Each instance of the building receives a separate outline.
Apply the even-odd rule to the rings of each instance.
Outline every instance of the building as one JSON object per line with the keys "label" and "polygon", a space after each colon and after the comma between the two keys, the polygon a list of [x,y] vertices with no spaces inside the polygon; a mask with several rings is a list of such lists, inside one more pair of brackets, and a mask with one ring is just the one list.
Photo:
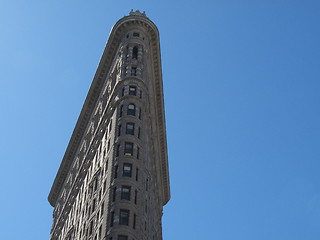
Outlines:
{"label": "building", "polygon": [[50,240],[80,240],[84,239],[101,240],[162,240],[161,220],[163,207],[168,201],[170,197],[166,140],[166,134],[159,39],[159,34],[156,25],[146,17],[145,13],[131,11],[129,16],[123,17],[113,27],[92,83],[61,164],[48,197],[50,204],[54,207],[53,216],[53,222]]}

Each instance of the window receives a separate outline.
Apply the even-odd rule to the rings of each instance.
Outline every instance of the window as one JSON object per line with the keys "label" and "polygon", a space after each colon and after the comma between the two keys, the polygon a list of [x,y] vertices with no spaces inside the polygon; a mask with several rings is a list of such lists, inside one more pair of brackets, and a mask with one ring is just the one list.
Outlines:
{"label": "window", "polygon": [[123,176],[127,177],[131,177],[132,173],[132,164],[125,163],[124,165],[123,163]]}
{"label": "window", "polygon": [[133,37],[139,37],[140,36],[139,32],[134,32],[133,35]]}
{"label": "window", "polygon": [[137,59],[138,55],[138,49],[136,45],[133,49],[132,56],[133,59]]}
{"label": "window", "polygon": [[138,133],[138,137],[140,140],[141,130],[139,126]]}
{"label": "window", "polygon": [[134,214],[133,223],[133,229],[137,228],[136,227],[136,214]]}
{"label": "window", "polygon": [[131,201],[130,200],[131,187],[129,186],[122,186],[121,191],[121,199],[123,200],[127,200]]}
{"label": "window", "polygon": [[130,86],[129,89],[129,95],[136,96],[136,87],[134,86]]}
{"label": "window", "polygon": [[140,155],[140,149],[141,148],[137,147],[137,159],[139,159]]}
{"label": "window", "polygon": [[122,129],[121,123],[118,127],[118,136],[122,135],[121,134],[121,127]]}
{"label": "window", "polygon": [[120,213],[119,222],[120,225],[129,225],[129,210],[120,209]]}
{"label": "window", "polygon": [[123,109],[123,105],[121,105],[119,111],[119,117],[122,117]]}
{"label": "window", "polygon": [[113,194],[112,199],[113,203],[116,199],[116,187],[113,188]]}
{"label": "window", "polygon": [[114,222],[114,212],[111,212],[110,221],[110,227],[112,227]]}
{"label": "window", "polygon": [[135,116],[135,105],[133,104],[129,104],[127,108],[127,115],[130,115]]}
{"label": "window", "polygon": [[138,196],[138,191],[136,190],[135,190],[134,203],[137,204],[137,196],[138,198],[137,194]]}
{"label": "window", "polygon": [[133,156],[133,143],[127,142],[125,144],[124,155],[129,156]]}
{"label": "window", "polygon": [[139,110],[139,118],[141,121],[141,107]]}
{"label": "window", "polygon": [[120,95],[124,96],[125,88],[122,88],[122,94]]}
{"label": "window", "polygon": [[139,171],[138,170],[140,169],[136,168],[136,181],[138,181],[138,175]]}
{"label": "window", "polygon": [[137,74],[137,67],[132,67],[131,70],[131,74],[132,76],[136,76]]}
{"label": "window", "polygon": [[120,144],[117,144],[116,153],[116,157],[118,157],[120,152]]}
{"label": "window", "polygon": [[118,165],[116,165],[115,167],[115,171],[114,175],[115,173],[114,178],[117,178],[118,172]]}
{"label": "window", "polygon": [[128,236],[122,235],[118,235],[118,240],[128,240]]}
{"label": "window", "polygon": [[126,134],[133,135],[134,135],[134,123],[127,123],[126,126]]}

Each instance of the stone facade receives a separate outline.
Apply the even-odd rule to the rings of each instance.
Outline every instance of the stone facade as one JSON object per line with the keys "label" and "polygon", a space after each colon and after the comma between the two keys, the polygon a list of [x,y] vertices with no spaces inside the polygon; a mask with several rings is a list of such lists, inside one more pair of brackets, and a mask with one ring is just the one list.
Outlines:
{"label": "stone facade", "polygon": [[138,11],[131,11],[129,16],[124,17],[117,22],[112,30],[88,94],[58,172],[48,198],[50,204],[54,207],[53,216],[53,222],[50,240],[82,240],[86,239],[97,240],[162,240],[161,220],[163,207],[169,200],[170,196],[166,139],[160,51],[158,30],[154,23],[147,18],[145,14]]}

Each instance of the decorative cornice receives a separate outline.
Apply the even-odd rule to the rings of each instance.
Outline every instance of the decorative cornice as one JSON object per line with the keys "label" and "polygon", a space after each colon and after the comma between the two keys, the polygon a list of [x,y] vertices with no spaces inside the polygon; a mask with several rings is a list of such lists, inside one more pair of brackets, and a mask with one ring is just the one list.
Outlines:
{"label": "decorative cornice", "polygon": [[124,17],[115,24],[112,30],[99,64],[82,109],[76,125],[55,179],[48,198],[51,205],[55,206],[66,179],[68,173],[85,134],[88,123],[89,124],[100,96],[104,89],[103,85],[111,71],[112,63],[116,55],[124,30],[131,27],[136,24],[141,24],[147,31],[151,38],[151,44],[153,56],[154,75],[156,94],[156,100],[157,124],[160,140],[160,150],[161,154],[160,159],[161,173],[162,197],[162,205],[166,204],[170,198],[170,192],[168,170],[168,166],[166,140],[166,133],[164,113],[163,91],[161,65],[159,39],[159,35],[158,30],[154,23],[147,18],[144,13],[137,14],[137,12],[128,16]]}

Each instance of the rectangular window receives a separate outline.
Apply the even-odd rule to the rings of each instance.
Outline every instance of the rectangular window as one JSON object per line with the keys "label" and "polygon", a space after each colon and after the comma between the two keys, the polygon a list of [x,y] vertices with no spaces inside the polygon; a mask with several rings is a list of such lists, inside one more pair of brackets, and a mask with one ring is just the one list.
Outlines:
{"label": "rectangular window", "polygon": [[130,200],[131,187],[129,186],[122,186],[121,191],[121,199],[124,200],[122,199],[126,200]]}
{"label": "rectangular window", "polygon": [[116,157],[119,157],[120,151],[120,144],[117,144],[116,153]]}
{"label": "rectangular window", "polygon": [[138,191],[136,190],[135,190],[134,203],[137,204],[137,196],[138,198],[137,194],[138,196]]}
{"label": "rectangular window", "polygon": [[138,181],[138,176],[139,170],[140,169],[136,168],[136,181]]}
{"label": "rectangular window", "polygon": [[123,176],[127,177],[131,177],[132,175],[132,164],[125,163],[124,165],[123,163]]}
{"label": "rectangular window", "polygon": [[120,213],[119,222],[120,225],[129,225],[129,210],[120,209]]}
{"label": "rectangular window", "polygon": [[114,212],[111,212],[110,221],[110,227],[112,227],[114,223]]}
{"label": "rectangular window", "polygon": [[121,105],[119,111],[119,117],[122,117],[123,111],[123,105]]}
{"label": "rectangular window", "polygon": [[137,147],[137,159],[141,158],[140,157],[140,149],[141,148]]}
{"label": "rectangular window", "polygon": [[136,87],[134,86],[130,86],[129,89],[129,95],[137,96],[136,95]]}
{"label": "rectangular window", "polygon": [[121,123],[118,127],[118,136],[122,135],[121,134]]}
{"label": "rectangular window", "polygon": [[141,130],[139,126],[138,131],[138,138],[140,139]]}
{"label": "rectangular window", "polygon": [[138,32],[134,32],[133,35],[133,37],[139,37],[140,35]]}
{"label": "rectangular window", "polygon": [[131,73],[132,76],[136,76],[137,74],[137,68],[136,67],[132,67],[131,72]]}
{"label": "rectangular window", "polygon": [[136,214],[134,214],[133,223],[133,229],[137,228],[136,227]]}
{"label": "rectangular window", "polygon": [[118,240],[128,240],[128,236],[122,235],[118,235]]}
{"label": "rectangular window", "polygon": [[126,134],[133,135],[134,135],[134,125],[135,127],[134,123],[127,123],[126,126]]}
{"label": "rectangular window", "polygon": [[130,116],[128,115],[135,116],[135,105],[133,104],[129,104],[127,107],[127,115]]}
{"label": "rectangular window", "polygon": [[113,203],[116,199],[116,187],[113,188],[113,194],[112,199]]}
{"label": "rectangular window", "polygon": [[116,165],[115,167],[115,171],[114,175],[115,173],[114,178],[117,178],[118,172],[118,165]]}
{"label": "rectangular window", "polygon": [[129,156],[133,156],[133,143],[127,142],[125,144],[124,155]]}

